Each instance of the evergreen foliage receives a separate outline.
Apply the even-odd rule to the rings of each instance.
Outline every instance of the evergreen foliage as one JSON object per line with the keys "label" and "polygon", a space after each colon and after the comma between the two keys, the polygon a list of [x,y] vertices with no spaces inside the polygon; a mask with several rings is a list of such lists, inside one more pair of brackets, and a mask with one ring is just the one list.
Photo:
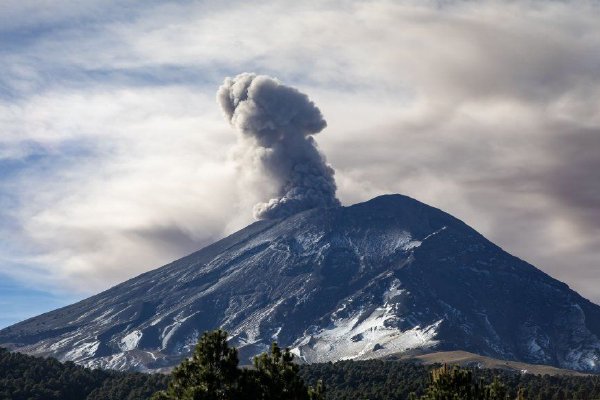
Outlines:
{"label": "evergreen foliage", "polygon": [[377,360],[367,360],[363,361],[343,361],[304,365],[300,366],[300,375],[308,384],[314,384],[321,379],[327,389],[326,400],[343,400],[366,399],[374,400],[407,399],[411,392],[423,394],[428,383],[428,369],[424,366],[414,363],[396,362]]}
{"label": "evergreen foliage", "polygon": [[[510,399],[533,400],[600,399],[600,376],[544,376],[505,371],[473,368],[446,368],[443,374],[438,368],[406,362],[374,360],[360,361],[346,361],[297,366],[288,351],[279,349],[276,345],[256,360],[253,369],[238,369],[237,364],[237,351],[226,346],[223,332],[217,339],[214,335],[208,346],[210,354],[190,359],[180,371],[197,372],[219,387],[218,391],[225,396],[239,390],[239,400],[250,399],[268,400],[272,399],[347,400],[365,399],[374,400],[417,400],[458,385],[463,394],[466,383],[477,386],[482,399],[503,399],[507,394]],[[125,373],[84,368],[69,362],[61,363],[54,359],[42,359],[0,349],[0,400],[137,400],[148,399],[157,391],[165,389],[169,380],[172,386],[176,378],[181,386],[198,383],[201,379],[185,377],[174,373],[170,376],[159,374]],[[235,385],[220,381],[216,383],[216,378],[237,381]],[[156,397],[169,399],[168,391]],[[193,365],[195,360],[205,369]],[[212,398],[204,396],[195,398],[207,399]],[[315,389],[307,388],[311,383]]]}
{"label": "evergreen foliage", "polygon": [[112,371],[94,370],[78,366],[71,362],[62,363],[52,358],[43,359],[10,352],[0,347],[0,400],[129,400],[142,400],[147,399],[155,392],[166,386],[167,377],[159,374],[153,375],[138,373],[123,373]]}
{"label": "evergreen foliage", "polygon": [[180,400],[195,399],[211,400],[235,398],[241,390],[240,385],[241,372],[238,368],[238,360],[236,348],[229,348],[227,341],[227,334],[223,331],[219,330],[211,333],[205,333],[196,347],[191,359],[184,360],[171,374],[171,380],[167,391],[158,393],[153,398],[158,399],[176,399]]}
{"label": "evergreen foliage", "polygon": [[[440,366],[426,366],[410,362],[368,360],[364,361],[345,361],[300,366],[300,374],[308,384],[314,383],[321,378],[327,388],[327,400],[351,400],[358,399],[381,400],[416,400],[428,395],[428,389],[432,382],[431,370]],[[580,376],[559,376],[524,374],[518,372],[496,369],[461,368],[471,373],[472,380],[489,392],[483,393],[488,399],[503,398],[505,389],[510,399],[529,400],[579,400],[600,399],[600,375]]]}
{"label": "evergreen foliage", "polygon": [[479,387],[473,384],[472,373],[468,370],[455,367],[450,370],[445,364],[443,367],[435,369],[430,372],[431,382],[426,391],[425,395],[420,398],[423,400],[475,400],[480,398]]}
{"label": "evergreen foliage", "polygon": [[155,394],[153,400],[245,400],[323,400],[325,391],[321,382],[315,389],[307,387],[299,374],[299,366],[293,362],[294,357],[288,349],[283,350],[274,342],[269,353],[264,353],[254,359],[254,369],[239,369],[237,350],[228,346],[226,332],[219,330],[204,334],[197,345],[191,359],[185,361],[173,371],[168,389]]}
{"label": "evergreen foliage", "polygon": [[324,389],[322,382],[318,382],[317,389],[308,388],[302,379],[299,375],[299,366],[293,362],[294,356],[287,348],[283,352],[276,343],[273,343],[270,353],[264,353],[254,359],[254,365],[255,369],[246,371],[249,377],[251,382],[250,386],[259,388],[255,392],[253,398],[268,400],[302,400],[319,399],[324,398]]}
{"label": "evergreen foliage", "polygon": [[510,399],[505,386],[496,376],[491,383],[486,385],[484,380],[474,381],[472,370],[457,367],[449,368],[445,363],[442,367],[433,369],[430,373],[430,383],[426,390],[426,393],[419,399],[424,400],[501,400]]}

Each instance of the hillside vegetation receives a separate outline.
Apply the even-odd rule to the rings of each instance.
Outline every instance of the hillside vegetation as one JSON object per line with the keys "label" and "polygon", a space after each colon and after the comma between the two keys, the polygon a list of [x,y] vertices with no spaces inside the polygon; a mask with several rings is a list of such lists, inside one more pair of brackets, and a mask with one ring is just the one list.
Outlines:
{"label": "hillside vegetation", "polygon": [[[117,372],[84,368],[71,362],[61,363],[54,359],[44,359],[11,352],[0,348],[0,400],[136,400],[149,399],[155,392],[166,389],[171,379],[169,375]],[[412,391],[418,396],[425,395],[431,379],[431,371],[438,366],[422,365],[411,362],[371,360],[367,361],[345,361],[300,366],[298,374],[309,385],[316,386],[321,379],[326,389],[326,400],[354,400],[358,399],[385,400],[408,399]],[[508,398],[515,399],[520,388],[522,398],[551,400],[574,399],[600,399],[600,376],[560,376],[524,374],[499,370],[462,368],[471,373],[473,383],[482,381],[487,385],[493,384],[495,376],[506,389]]]}
{"label": "hillside vegetation", "polygon": [[[322,380],[327,390],[327,400],[353,400],[358,399],[381,400],[400,400],[409,399],[410,393],[414,392],[419,396],[424,395],[431,382],[431,373],[439,365],[423,365],[405,361],[366,360],[368,361],[341,361],[334,363],[328,363],[305,365],[300,370],[300,374],[309,384],[313,384],[318,380]],[[516,399],[520,389],[523,398],[530,400],[559,400],[576,399],[583,400],[600,399],[600,375],[579,376],[559,375],[533,375],[497,369],[461,368],[462,371],[468,371],[472,374],[471,381],[475,384],[482,382],[486,385],[492,385],[495,377],[506,388],[508,399]]]}
{"label": "hillside vegetation", "polygon": [[11,352],[0,347],[0,399],[5,400],[130,400],[141,400],[148,399],[153,393],[166,387],[169,377],[161,374],[125,373],[102,370],[94,370],[82,367],[70,362],[63,363],[51,358],[44,359]]}

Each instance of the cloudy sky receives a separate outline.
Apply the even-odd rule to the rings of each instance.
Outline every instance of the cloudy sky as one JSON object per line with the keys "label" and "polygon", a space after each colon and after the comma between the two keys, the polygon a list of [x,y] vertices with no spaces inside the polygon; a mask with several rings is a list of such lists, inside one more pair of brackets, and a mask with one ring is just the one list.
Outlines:
{"label": "cloudy sky", "polygon": [[442,209],[465,221],[497,244],[566,283],[592,300],[600,303],[600,3],[596,1],[413,1],[267,2],[3,0],[0,11],[0,326],[64,305],[184,255],[251,222],[253,205],[261,195],[244,185],[232,154],[237,138],[216,103],[215,94],[225,77],[248,71],[271,75],[309,95],[321,110],[329,126],[314,138],[336,172],[339,198],[345,206],[385,193],[403,193]]}

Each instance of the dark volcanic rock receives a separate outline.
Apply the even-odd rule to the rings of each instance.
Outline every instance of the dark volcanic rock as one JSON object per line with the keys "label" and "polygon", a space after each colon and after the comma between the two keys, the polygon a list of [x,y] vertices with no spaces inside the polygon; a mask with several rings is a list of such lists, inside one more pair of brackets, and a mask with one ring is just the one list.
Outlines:
{"label": "dark volcanic rock", "polygon": [[588,301],[563,284],[516,257],[511,256],[456,218],[403,195],[388,195],[349,207],[309,210],[281,220],[260,221],[187,257],[132,279],[79,303],[39,316],[0,331],[0,344],[23,352],[53,356],[87,365],[121,369],[151,370],[174,365],[189,354],[201,332],[223,326],[231,335],[231,342],[240,348],[242,362],[267,348],[273,340],[290,347],[306,362],[380,357],[414,349],[463,350],[497,358],[547,364],[584,371],[600,371],[600,307]]}

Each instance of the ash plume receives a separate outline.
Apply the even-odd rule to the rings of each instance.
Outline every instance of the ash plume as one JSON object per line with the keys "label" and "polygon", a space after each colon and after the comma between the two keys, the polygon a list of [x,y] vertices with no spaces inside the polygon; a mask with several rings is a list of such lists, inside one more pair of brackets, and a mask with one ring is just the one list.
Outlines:
{"label": "ash plume", "polygon": [[[218,90],[217,99],[228,120],[240,133],[240,145],[252,154],[277,189],[277,197],[255,205],[254,214],[257,219],[272,219],[284,217],[312,208],[337,206],[341,204],[335,196],[336,188],[333,169],[327,164],[325,158],[319,151],[312,135],[316,134],[326,127],[326,123],[320,111],[308,97],[296,89],[282,84],[277,80],[267,76],[248,73],[244,73],[232,78],[226,78],[222,86]],[[255,168],[255,165],[243,165],[242,168]]]}

